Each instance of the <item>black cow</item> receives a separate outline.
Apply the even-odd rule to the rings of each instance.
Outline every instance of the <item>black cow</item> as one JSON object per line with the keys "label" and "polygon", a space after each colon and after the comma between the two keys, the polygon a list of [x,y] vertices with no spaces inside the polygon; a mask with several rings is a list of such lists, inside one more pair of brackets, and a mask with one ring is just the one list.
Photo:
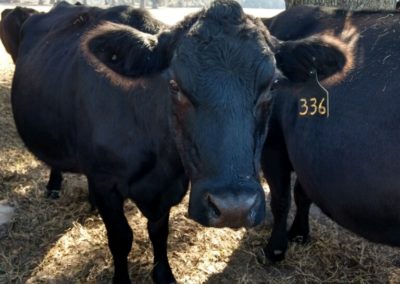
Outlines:
{"label": "black cow", "polygon": [[[20,41],[20,31],[23,24],[31,15],[39,13],[39,12],[35,10],[30,8],[21,7],[17,7],[13,9],[7,9],[3,10],[1,14],[0,29],[0,38],[6,50],[10,55],[14,63],[16,62],[18,54],[18,50]],[[52,169],[50,174],[49,181],[47,185],[47,196],[54,198],[58,198],[62,182],[62,176],[61,172],[55,169]],[[91,201],[92,207],[94,210],[94,201]]]}
{"label": "black cow", "polygon": [[[14,9],[5,9],[2,13],[2,17],[0,23],[0,38],[6,50],[11,56],[15,64],[17,59],[20,37],[20,31],[23,24],[29,16],[39,13],[39,12],[33,9],[22,7],[17,7]],[[141,26],[149,33],[154,34],[162,29],[167,27],[164,23],[152,18],[150,14],[144,11],[124,7],[122,8],[117,8],[113,13],[121,14],[116,17],[109,17],[108,20],[132,26]],[[47,196],[54,199],[59,198],[63,178],[61,170],[57,168],[52,168],[50,173],[49,180],[46,186],[47,190]],[[93,211],[95,207],[95,201],[89,190],[89,201]],[[52,8],[71,5],[67,2],[59,2]],[[76,24],[80,21],[87,21],[83,18],[87,16],[82,14],[81,18],[78,18]],[[77,1],[74,5],[78,6],[83,4]],[[50,26],[53,23],[49,23]]]}
{"label": "black cow", "polygon": [[[175,282],[166,255],[169,209],[180,201],[187,191],[189,178],[191,182],[189,216],[205,226],[224,227],[254,226],[263,221],[265,213],[265,198],[258,178],[259,160],[266,133],[266,123],[270,113],[270,87],[275,77],[277,63],[290,80],[300,85],[308,69],[319,65],[325,77],[339,72],[347,62],[342,46],[319,37],[298,41],[280,42],[271,36],[260,20],[245,14],[237,1],[219,0],[169,29],[159,31],[155,20],[149,20],[147,13],[124,6],[107,9],[67,5],[57,6],[47,14],[33,15],[24,23],[12,89],[12,106],[18,132],[28,148],[40,159],[52,167],[64,171],[82,173],[87,176],[90,190],[106,227],[115,268],[114,283],[129,283],[127,256],[131,248],[132,233],[123,212],[123,200],[130,197],[147,218],[149,236],[154,248],[154,261],[153,278],[155,282]],[[293,54],[290,50],[300,48],[300,53]]]}
{"label": "black cow", "polygon": [[[18,54],[18,50],[20,41],[20,32],[21,28],[24,23],[31,15],[39,13],[38,11],[30,8],[22,7],[17,7],[13,9],[6,9],[1,13],[0,30],[0,38],[6,50],[10,55],[14,63],[16,62]],[[50,174],[49,181],[47,185],[47,196],[54,198],[58,198],[61,185],[63,179],[61,172],[56,169],[52,169]],[[94,201],[91,200],[92,208],[94,208]]]}
{"label": "black cow", "polygon": [[[398,86],[397,78],[400,66],[399,29],[400,13],[394,11],[386,12],[352,12],[334,9],[299,6],[286,11],[273,18],[264,21],[272,34],[283,40],[296,40],[312,35],[323,33],[340,37],[348,41],[348,63],[341,75],[318,83],[316,76],[320,71],[315,69],[308,83],[308,87],[288,85],[283,78],[275,84],[275,100],[262,159],[262,167],[271,190],[271,204],[274,217],[274,226],[265,254],[272,260],[282,259],[287,248],[287,240],[299,237],[304,241],[309,237],[308,215],[311,202],[315,202],[329,217],[344,227],[369,240],[395,246],[400,246],[400,143],[400,131],[398,127],[400,120]],[[288,234],[285,229],[290,201],[290,171],[295,171],[298,177],[294,194],[298,211]]]}

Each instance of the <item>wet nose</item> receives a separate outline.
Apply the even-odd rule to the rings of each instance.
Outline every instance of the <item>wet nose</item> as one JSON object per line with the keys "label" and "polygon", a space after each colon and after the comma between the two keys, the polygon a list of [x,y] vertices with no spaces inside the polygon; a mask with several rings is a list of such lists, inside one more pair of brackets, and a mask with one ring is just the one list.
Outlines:
{"label": "wet nose", "polygon": [[210,225],[214,227],[228,227],[232,228],[245,227],[252,227],[258,224],[263,218],[265,214],[264,206],[260,196],[256,193],[246,193],[244,194],[227,196],[208,193],[206,199],[206,210],[208,210],[208,214]]}

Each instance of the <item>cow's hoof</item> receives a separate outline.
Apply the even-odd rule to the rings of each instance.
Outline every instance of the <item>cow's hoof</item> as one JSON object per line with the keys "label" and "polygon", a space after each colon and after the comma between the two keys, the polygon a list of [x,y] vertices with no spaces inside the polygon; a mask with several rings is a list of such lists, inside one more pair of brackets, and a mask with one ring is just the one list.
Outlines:
{"label": "cow's hoof", "polygon": [[48,190],[47,193],[47,197],[51,199],[56,199],[60,198],[60,194],[59,191],[55,190]]}
{"label": "cow's hoof", "polygon": [[113,284],[131,284],[131,282],[129,278],[127,280],[126,278],[122,279],[118,278],[114,278],[113,280]]}
{"label": "cow's hoof", "polygon": [[308,243],[309,243],[309,236],[305,235],[289,235],[289,241],[294,242],[299,244],[304,245]]}
{"label": "cow's hoof", "polygon": [[288,237],[289,241],[298,243],[299,244],[305,244],[309,243],[309,235],[308,230],[297,230],[293,228],[291,228],[288,233]]}
{"label": "cow's hoof", "polygon": [[152,273],[154,283],[159,284],[172,284],[177,283],[175,279],[169,266],[161,267],[160,265],[156,265],[153,271],[153,275]]}
{"label": "cow's hoof", "polygon": [[267,246],[268,247],[264,248],[264,252],[265,256],[269,261],[274,262],[282,261],[285,257],[285,250],[277,249],[271,249]]}

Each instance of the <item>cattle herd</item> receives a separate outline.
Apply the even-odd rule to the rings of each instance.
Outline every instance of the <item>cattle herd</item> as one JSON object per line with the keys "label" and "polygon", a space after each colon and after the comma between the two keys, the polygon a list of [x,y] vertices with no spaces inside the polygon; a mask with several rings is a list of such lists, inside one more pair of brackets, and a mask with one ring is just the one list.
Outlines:
{"label": "cattle herd", "polygon": [[[271,261],[283,260],[290,239],[305,242],[309,236],[309,206],[314,203],[335,222],[368,240],[400,247],[400,118],[397,80],[400,64],[400,16],[399,12],[353,11],[301,6],[287,10],[272,18],[258,18],[245,14],[238,2],[231,0],[217,0],[171,27],[153,18],[148,12],[127,6],[118,6],[106,9],[62,2],[46,13],[20,7],[3,11],[0,26],[0,38],[15,64],[11,93],[12,109],[18,133],[29,150],[52,169],[47,187],[49,196],[58,197],[64,171],[86,175],[91,205],[97,208],[106,226],[109,245],[114,261],[114,283],[130,283],[127,260],[132,244],[132,231],[124,215],[123,202],[129,197],[148,220],[148,231],[154,254],[153,280],[157,283],[175,283],[167,255],[168,223],[170,208],[180,202],[190,186],[189,217],[206,227],[253,227],[263,222],[266,212],[265,198],[259,177],[262,171],[271,189],[271,209],[274,220],[273,229],[264,253]],[[287,219],[291,199],[290,177],[292,172],[298,174],[293,193],[297,209],[293,224],[287,231]]]}

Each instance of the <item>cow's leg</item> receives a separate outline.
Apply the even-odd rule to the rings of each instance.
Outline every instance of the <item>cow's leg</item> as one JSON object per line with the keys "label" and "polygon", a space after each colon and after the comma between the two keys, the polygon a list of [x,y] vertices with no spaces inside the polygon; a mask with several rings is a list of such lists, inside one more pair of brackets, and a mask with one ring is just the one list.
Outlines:
{"label": "cow's leg", "polygon": [[311,201],[305,193],[301,185],[297,180],[295,184],[294,191],[294,195],[295,203],[297,208],[295,218],[289,231],[289,239],[303,244],[307,242],[309,238],[309,215],[310,207],[312,203]]}
{"label": "cow's leg", "polygon": [[95,188],[94,190],[93,185],[89,180],[89,178],[87,178],[88,188],[88,200],[91,207],[90,211],[95,211],[96,207],[96,201],[95,192],[94,194]]}
{"label": "cow's leg", "polygon": [[109,183],[104,179],[101,180],[104,182],[89,180],[89,187],[95,197],[98,210],[105,224],[107,231],[108,241],[109,247],[113,257],[115,270],[114,273],[113,284],[120,284],[130,283],[127,260],[128,255],[131,249],[133,238],[132,230],[131,229],[124,214],[123,207],[123,198],[118,191],[115,185]]}
{"label": "cow's leg", "polygon": [[169,230],[169,209],[168,212],[161,218],[157,221],[148,221],[148,230],[149,236],[153,246],[154,260],[154,266],[152,275],[155,283],[174,283],[176,282],[171,270],[168,260],[167,253],[167,242]]}
{"label": "cow's leg", "polygon": [[272,146],[266,144],[264,149],[262,165],[265,177],[270,187],[271,201],[271,208],[274,220],[272,232],[267,245],[264,249],[264,252],[267,258],[273,261],[279,261],[283,259],[288,246],[287,225],[287,219],[290,206],[290,180],[291,168],[290,163],[287,157],[286,152],[283,148],[275,148]]}
{"label": "cow's leg", "polygon": [[56,169],[52,168],[50,174],[49,180],[47,186],[46,185],[47,191],[47,197],[51,198],[52,199],[56,199],[60,197],[60,193],[62,181],[63,180],[62,173],[62,172]]}

